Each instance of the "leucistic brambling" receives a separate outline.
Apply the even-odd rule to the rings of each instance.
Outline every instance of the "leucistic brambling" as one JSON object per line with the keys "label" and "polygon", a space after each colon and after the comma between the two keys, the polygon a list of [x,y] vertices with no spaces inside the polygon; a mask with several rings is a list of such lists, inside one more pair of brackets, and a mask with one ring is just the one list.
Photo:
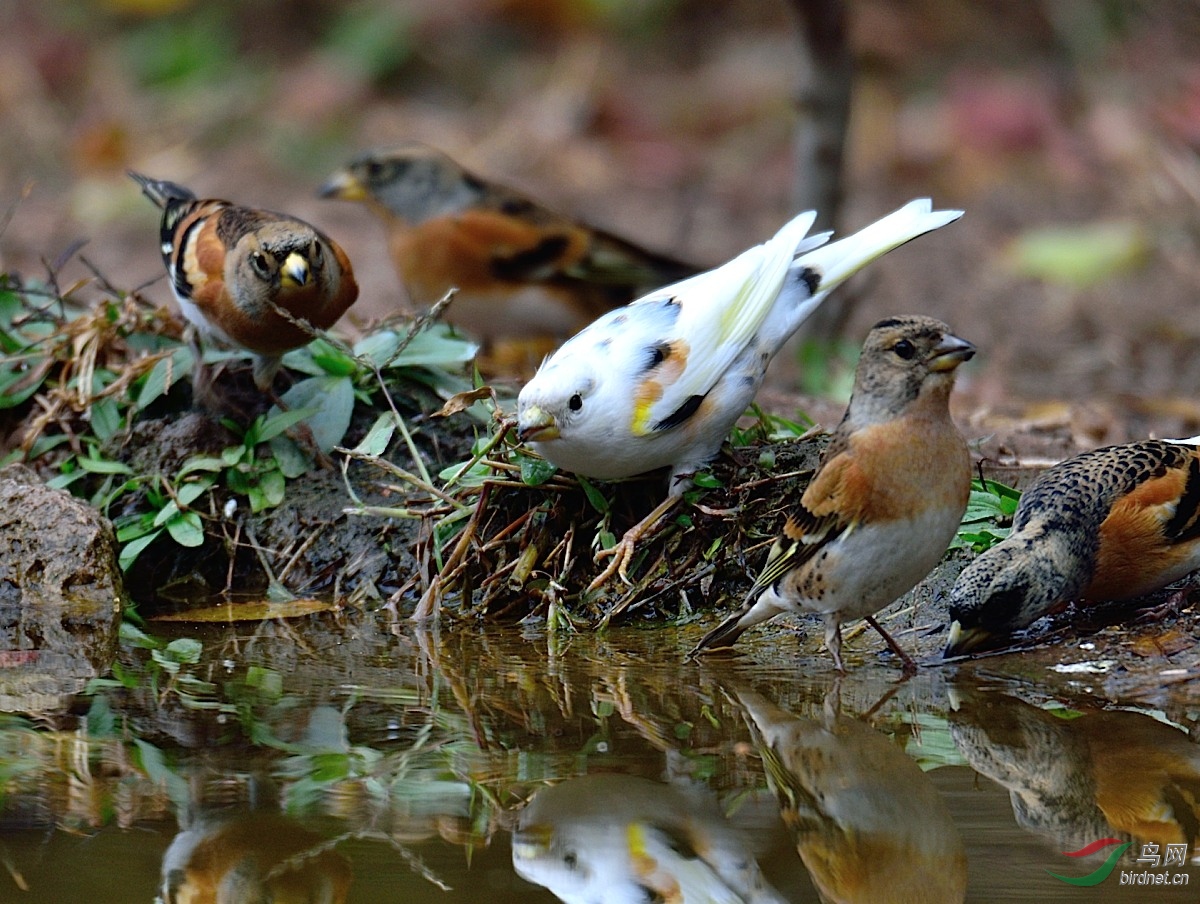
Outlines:
{"label": "leucistic brambling", "polygon": [[670,785],[631,775],[597,773],[574,777],[538,790],[521,813],[512,840],[512,862],[517,875],[552,892],[557,899],[574,904],[585,902],[738,902],[742,904],[783,904],[785,899],[766,882],[746,836],[725,819],[716,797],[699,786]]}
{"label": "leucistic brambling", "polygon": [[1200,436],[1182,440],[1151,440],[1097,449],[1077,455],[1048,469],[1031,484],[1020,499],[1010,535],[969,564],[955,581],[950,600],[951,630],[944,656],[953,657],[1002,645],[1010,634],[1076,600],[1101,601],[1131,599],[1160,589],[1200,567]]}
{"label": "leucistic brambling", "polygon": [[771,359],[831,290],[873,260],[916,237],[960,218],[962,211],[932,211],[929,199],[918,199],[845,239],[827,245],[829,233],[807,236],[816,213],[800,213],[767,242],[754,247],[720,267],[656,291],[595,321],[548,358],[518,395],[518,435],[554,465],[593,479],[619,479],[670,466],[668,498],[627,532],[615,548],[598,553],[614,557],[609,567],[591,584],[594,589],[617,572],[623,579],[636,542],[670,509],[689,486],[688,477],[709,462],[761,386]]}
{"label": "leucistic brambling", "polygon": [[969,450],[950,417],[948,403],[958,366],[974,356],[975,346],[951,333],[947,325],[929,317],[908,316],[882,320],[869,332],[862,351],[848,408],[795,512],[790,515],[745,603],[704,637],[693,652],[732,645],[744,631],[783,612],[812,611],[825,617],[825,641],[838,671],[843,671],[840,624],[864,616],[902,660],[907,673],[916,669],[910,658],[872,616],[918,583],[939,562],[960,523],[969,497],[971,470]]}
{"label": "leucistic brambling", "polygon": [[310,224],[283,214],[237,206],[223,200],[199,199],[185,187],[130,172],[147,197],[162,209],[160,248],[175,296],[191,328],[190,337],[198,368],[194,386],[206,393],[209,384],[196,341],[196,332],[254,354],[254,381],[260,391],[268,391],[284,353],[307,344],[313,337],[312,329],[326,329],[333,325],[357,298],[358,288],[349,259],[338,245]]}
{"label": "leucistic brambling", "polygon": [[527,372],[563,340],[613,307],[629,302],[638,293],[693,274],[699,268],[644,249],[628,241],[554,212],[519,192],[471,173],[442,152],[415,143],[365,154],[334,174],[320,190],[320,196],[364,202],[386,226],[390,252],[401,280],[414,304],[427,308],[453,288],[458,289],[445,317],[485,343],[486,351],[500,366],[513,355],[523,358],[512,365]]}

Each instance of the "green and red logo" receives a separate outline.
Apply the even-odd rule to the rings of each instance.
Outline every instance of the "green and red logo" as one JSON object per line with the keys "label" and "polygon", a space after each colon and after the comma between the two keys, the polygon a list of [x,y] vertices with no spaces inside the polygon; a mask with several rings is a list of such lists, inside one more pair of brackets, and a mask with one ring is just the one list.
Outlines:
{"label": "green and red logo", "polygon": [[1068,877],[1046,870],[1053,877],[1068,884],[1083,887],[1089,887],[1094,886],[1105,880],[1112,872],[1121,856],[1130,846],[1132,842],[1123,842],[1117,838],[1101,838],[1076,851],[1061,853],[1070,857],[1087,857],[1109,846],[1118,845],[1109,855],[1105,863],[1089,874],[1077,877]]}

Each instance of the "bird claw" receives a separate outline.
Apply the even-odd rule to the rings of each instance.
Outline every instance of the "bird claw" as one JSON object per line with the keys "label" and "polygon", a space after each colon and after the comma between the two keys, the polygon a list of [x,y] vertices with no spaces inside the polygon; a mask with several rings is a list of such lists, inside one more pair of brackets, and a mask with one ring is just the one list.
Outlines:
{"label": "bird claw", "polygon": [[598,550],[593,560],[598,563],[603,559],[611,556],[612,560],[607,566],[587,587],[588,593],[596,590],[611,580],[615,573],[623,583],[630,587],[633,583],[628,576],[627,570],[634,553],[636,546],[635,542],[624,538],[611,548]]}

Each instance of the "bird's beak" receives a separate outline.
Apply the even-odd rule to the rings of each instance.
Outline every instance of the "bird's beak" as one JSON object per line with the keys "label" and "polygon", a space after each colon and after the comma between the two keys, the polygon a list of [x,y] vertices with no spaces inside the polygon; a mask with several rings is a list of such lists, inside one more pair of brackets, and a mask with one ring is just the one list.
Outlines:
{"label": "bird's beak", "polygon": [[542,442],[555,439],[560,436],[558,426],[553,416],[545,412],[537,406],[530,406],[520,414],[518,429],[518,437],[522,442],[535,441]]}
{"label": "bird's beak", "polygon": [[554,831],[551,824],[538,824],[521,828],[512,835],[512,854],[522,860],[534,860],[543,857],[549,850],[554,838]]}
{"label": "bird's beak", "polygon": [[946,334],[934,349],[929,368],[934,372],[946,372],[951,371],[974,356],[976,349],[973,344],[954,335]]}
{"label": "bird's beak", "polygon": [[318,191],[318,196],[324,198],[333,198],[351,201],[364,201],[367,196],[365,188],[350,172],[343,170],[334,174]]}
{"label": "bird's beak", "polygon": [[281,270],[281,284],[288,287],[295,288],[304,286],[311,280],[311,270],[308,260],[302,255],[297,252],[291,252],[284,261]]}
{"label": "bird's beak", "polygon": [[979,627],[964,629],[956,619],[951,625],[947,645],[943,653],[943,659],[947,659],[968,654],[989,646],[993,638],[991,633]]}

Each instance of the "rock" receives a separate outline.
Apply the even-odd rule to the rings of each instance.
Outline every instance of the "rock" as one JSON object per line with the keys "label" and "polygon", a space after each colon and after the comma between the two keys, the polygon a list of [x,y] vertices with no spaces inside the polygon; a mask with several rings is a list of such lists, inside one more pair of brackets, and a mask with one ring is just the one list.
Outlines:
{"label": "rock", "polygon": [[123,590],[114,531],[110,522],[94,509],[65,492],[48,488],[25,466],[11,466],[0,471],[0,710],[33,712],[60,705],[62,696],[79,692],[88,680],[106,671],[115,655]]}

